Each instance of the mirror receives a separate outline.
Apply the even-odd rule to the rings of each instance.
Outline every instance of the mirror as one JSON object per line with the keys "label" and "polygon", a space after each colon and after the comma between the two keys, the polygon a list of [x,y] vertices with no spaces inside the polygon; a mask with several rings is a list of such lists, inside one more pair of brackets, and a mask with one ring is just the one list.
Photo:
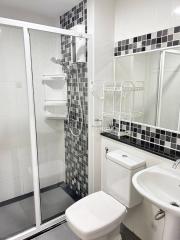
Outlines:
{"label": "mirror", "polygon": [[[133,83],[135,87],[133,101],[134,105],[133,108],[133,112],[131,120],[134,122],[155,126],[172,130],[179,131],[180,129],[180,49],[176,48],[173,49],[156,51],[143,53],[124,56],[118,57],[115,58],[115,80],[116,84],[129,81]],[[125,99],[128,101],[128,98]]]}

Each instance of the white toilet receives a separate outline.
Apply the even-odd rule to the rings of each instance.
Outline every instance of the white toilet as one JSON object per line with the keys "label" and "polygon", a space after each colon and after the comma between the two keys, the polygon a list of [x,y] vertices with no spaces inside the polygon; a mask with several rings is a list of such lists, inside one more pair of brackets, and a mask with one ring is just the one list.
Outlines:
{"label": "white toilet", "polygon": [[125,152],[120,150],[116,150],[107,153],[102,163],[102,191],[91,194],[75,203],[67,209],[65,214],[69,226],[76,235],[82,240],[121,240],[120,231],[120,224],[123,220],[127,212],[127,208],[131,208],[141,203],[142,202],[142,198],[135,189],[132,184],[132,176],[137,172],[145,168],[145,161],[141,159],[135,157]]}

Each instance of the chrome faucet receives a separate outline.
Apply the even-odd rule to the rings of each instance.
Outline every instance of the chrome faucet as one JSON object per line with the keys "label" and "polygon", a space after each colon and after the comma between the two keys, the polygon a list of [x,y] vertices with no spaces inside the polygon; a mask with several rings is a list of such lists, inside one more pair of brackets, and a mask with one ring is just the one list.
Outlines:
{"label": "chrome faucet", "polygon": [[180,159],[178,159],[173,163],[172,168],[176,169],[180,163]]}

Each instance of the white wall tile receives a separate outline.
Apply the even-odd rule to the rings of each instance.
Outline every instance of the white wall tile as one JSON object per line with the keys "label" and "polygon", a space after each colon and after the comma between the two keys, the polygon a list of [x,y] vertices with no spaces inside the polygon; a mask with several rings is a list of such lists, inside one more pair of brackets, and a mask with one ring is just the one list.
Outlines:
{"label": "white wall tile", "polygon": [[116,0],[115,15],[115,42],[119,40],[126,39],[137,36],[142,35],[146,33],[149,33],[179,25],[180,23],[180,15],[176,15],[173,11],[174,11],[176,7],[180,6],[180,2],[177,0],[166,0],[164,3],[164,0],[153,0],[149,1],[139,0]]}

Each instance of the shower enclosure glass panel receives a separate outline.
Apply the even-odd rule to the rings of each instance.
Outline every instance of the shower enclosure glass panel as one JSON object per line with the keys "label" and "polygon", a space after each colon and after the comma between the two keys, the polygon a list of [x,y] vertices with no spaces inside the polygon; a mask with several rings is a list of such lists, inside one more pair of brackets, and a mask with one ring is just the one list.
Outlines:
{"label": "shower enclosure glass panel", "polygon": [[28,95],[27,90],[26,73],[24,47],[23,30],[19,28],[0,25],[0,110],[0,159],[1,163],[0,172],[0,239],[4,239],[30,228],[35,225],[33,179],[31,161],[30,131],[29,126]]}
{"label": "shower enclosure glass panel", "polygon": [[61,46],[62,38],[60,34],[45,32],[34,30],[29,30],[30,36],[32,60],[33,83],[34,87],[35,108],[38,151],[39,172],[40,184],[41,208],[42,221],[45,222],[64,213],[67,207],[68,207],[75,202],[71,195],[69,190],[66,185],[65,176],[65,144],[64,121],[67,116],[67,78],[64,70],[56,59],[62,59]]}

